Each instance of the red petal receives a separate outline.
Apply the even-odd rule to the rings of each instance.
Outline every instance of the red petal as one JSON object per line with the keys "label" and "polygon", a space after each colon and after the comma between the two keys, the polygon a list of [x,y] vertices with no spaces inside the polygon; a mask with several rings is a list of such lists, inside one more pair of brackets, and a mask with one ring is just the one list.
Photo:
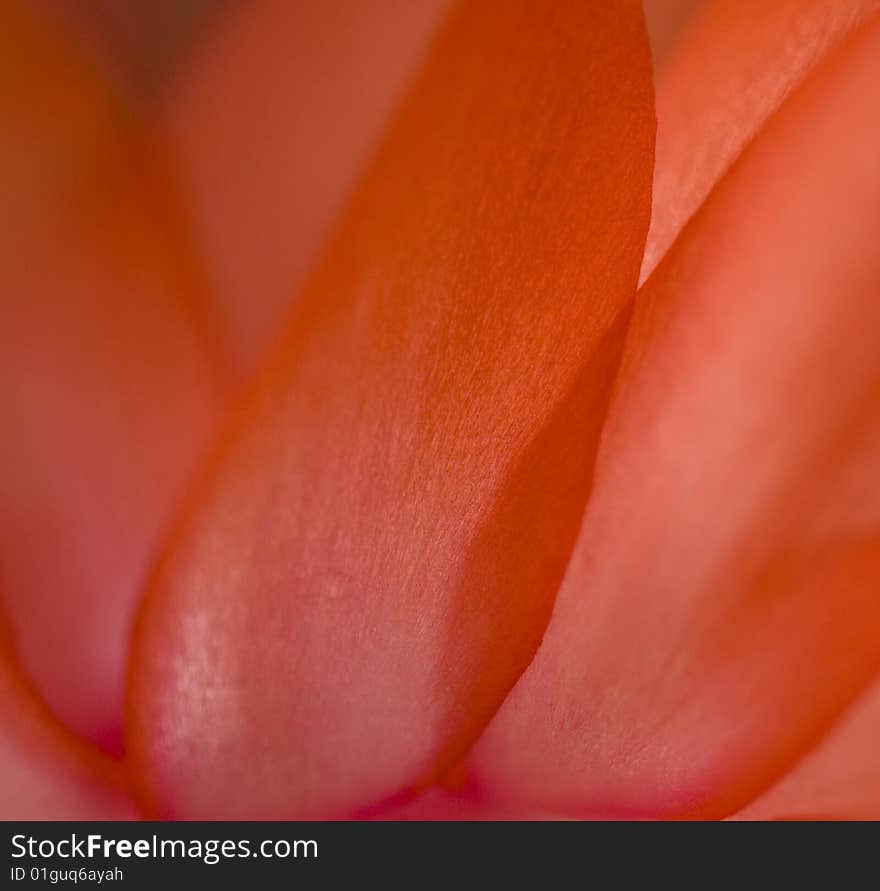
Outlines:
{"label": "red petal", "polygon": [[21,660],[54,711],[73,727],[110,748],[119,746],[125,649],[134,602],[143,573],[189,469],[208,436],[216,403],[216,381],[192,297],[192,284],[173,231],[167,231],[169,212],[152,164],[138,156],[131,125],[104,88],[26,6],[0,2],[0,53],[14,74],[0,90],[0,189],[5,197],[0,214],[0,249],[4,295],[0,333],[0,396],[4,412],[4,432],[0,440],[0,560],[4,600]]}
{"label": "red petal", "polygon": [[472,767],[490,791],[551,809],[645,815],[724,814],[747,801],[805,751],[858,693],[880,664],[880,465],[873,445],[880,436],[880,276],[880,119],[866,111],[880,106],[880,22],[876,22],[786,104],[694,219],[642,293],[637,343],[608,423],[583,533],[541,649],[477,748]]}
{"label": "red petal", "polygon": [[633,295],[648,217],[653,131],[649,53],[639,4],[536,3],[476,1],[462,5],[449,21],[286,333],[283,347],[158,575],[140,625],[131,690],[131,744],[155,808],[176,816],[320,816],[352,812],[423,783],[461,752],[480,731],[535,651],[583,512],[594,446],[624,328],[619,314]]}

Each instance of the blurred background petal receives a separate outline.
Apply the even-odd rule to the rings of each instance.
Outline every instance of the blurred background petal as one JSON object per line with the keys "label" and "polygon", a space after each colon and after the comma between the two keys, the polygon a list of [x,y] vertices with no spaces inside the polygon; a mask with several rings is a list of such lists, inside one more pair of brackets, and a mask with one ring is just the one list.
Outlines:
{"label": "blurred background petal", "polygon": [[414,75],[429,41],[450,4],[449,0],[323,0],[319,2],[255,0],[233,7],[167,86],[162,100],[162,126],[173,148],[220,316],[225,347],[241,375],[253,371],[292,303],[388,120]]}
{"label": "blurred background petal", "polygon": [[101,69],[114,78],[116,84],[134,100],[149,100],[170,82],[195,46],[204,39],[207,31],[232,5],[247,2],[242,0],[97,0],[30,0],[72,31],[84,44]]}
{"label": "blurred background petal", "polygon": [[662,70],[668,58],[681,39],[696,14],[709,0],[644,0],[644,6],[648,31],[652,49],[655,71]]}
{"label": "blurred background petal", "polygon": [[20,670],[10,650],[5,628],[0,630],[0,820],[99,820],[136,819],[137,812],[127,793],[118,764],[101,755],[62,726],[49,712]]}
{"label": "blurred background petal", "polygon": [[0,309],[0,398],[4,406],[0,456],[0,584],[17,654],[56,716],[109,750],[119,750],[122,694],[130,620],[143,578],[189,476],[208,442],[217,410],[223,369],[210,333],[199,277],[159,149],[146,139],[126,102],[98,77],[61,31],[29,3],[4,0],[0,3],[0,51],[7,74],[0,89],[0,187],[7,198],[0,209],[0,255],[4,281]]}

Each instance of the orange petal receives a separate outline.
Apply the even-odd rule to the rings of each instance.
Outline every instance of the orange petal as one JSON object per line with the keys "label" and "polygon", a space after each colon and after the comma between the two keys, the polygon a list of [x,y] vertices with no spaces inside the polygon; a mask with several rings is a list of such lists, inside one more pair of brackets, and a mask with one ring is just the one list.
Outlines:
{"label": "orange petal", "polygon": [[134,767],[158,812],[179,816],[325,816],[359,810],[427,781],[475,738],[535,651],[583,512],[597,434],[624,329],[621,311],[633,295],[649,212],[653,119],[648,46],[639,4],[534,3],[475,0],[461,5],[447,24],[295,314],[280,351],[156,578],[136,639],[130,703]]}
{"label": "orange petal", "polygon": [[184,481],[209,432],[216,407],[216,376],[193,301],[194,283],[180,252],[163,184],[151,160],[135,144],[134,127],[104,88],[26,6],[4,0],[0,4],[0,53],[15,74],[0,87],[0,186],[5,198],[0,214],[0,255],[3,278],[0,393],[5,429],[0,441],[0,563],[4,603],[22,663],[56,713],[88,737],[118,749],[126,642],[134,601],[142,576]]}
{"label": "orange petal", "polygon": [[99,820],[136,819],[137,813],[124,788],[117,765],[79,741],[48,714],[12,659],[5,636],[0,645],[0,820]]}
{"label": "orange petal", "polygon": [[451,0],[299,0],[258,0],[237,5],[170,85],[163,103],[162,125],[174,149],[223,327],[226,350],[243,373],[251,371],[280,325],[340,210],[435,31]]}
{"label": "orange petal", "polygon": [[700,10],[685,39],[678,45],[661,72],[657,89],[658,130],[653,212],[641,279],[646,280],[687,222],[725,172],[794,87],[836,43],[880,6],[878,0],[713,0]]}
{"label": "orange petal", "polygon": [[641,351],[630,355],[605,434],[583,531],[541,649],[474,752],[471,769],[490,792],[566,812],[664,815],[729,813],[765,787],[823,732],[880,666],[880,448],[880,253],[876,250],[880,213],[880,119],[866,111],[880,106],[880,24],[878,20],[787,102],[694,219],[641,294]]}

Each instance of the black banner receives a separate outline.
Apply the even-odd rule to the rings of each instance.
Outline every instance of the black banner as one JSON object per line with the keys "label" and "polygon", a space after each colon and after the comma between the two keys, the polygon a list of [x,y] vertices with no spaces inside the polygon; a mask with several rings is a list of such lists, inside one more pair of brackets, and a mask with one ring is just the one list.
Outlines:
{"label": "black banner", "polygon": [[806,823],[378,823],[4,823],[6,855],[1,887],[107,888],[208,887],[213,881],[234,887],[338,887],[386,885],[413,888],[440,883],[465,886],[533,883],[538,887],[625,887],[663,879],[708,888],[719,880],[745,882],[762,887],[771,879],[788,887],[801,878],[839,888],[847,875],[856,887],[878,887],[877,861],[880,850],[880,824]]}

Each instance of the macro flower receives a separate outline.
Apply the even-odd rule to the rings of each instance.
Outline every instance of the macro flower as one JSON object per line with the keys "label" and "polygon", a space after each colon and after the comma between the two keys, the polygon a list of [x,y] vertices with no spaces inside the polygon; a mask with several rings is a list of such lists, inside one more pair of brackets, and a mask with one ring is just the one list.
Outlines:
{"label": "macro flower", "polygon": [[12,75],[0,90],[4,270],[3,399],[7,408],[0,466],[0,586],[8,627],[0,670],[2,813],[6,818],[336,819],[699,818],[880,817],[880,372],[880,4],[875,0],[706,0],[672,30],[672,4],[649,3],[655,59],[641,2],[443,0],[236,4],[222,14],[161,82],[139,92],[81,34],[24,0],[0,0],[0,49]]}

